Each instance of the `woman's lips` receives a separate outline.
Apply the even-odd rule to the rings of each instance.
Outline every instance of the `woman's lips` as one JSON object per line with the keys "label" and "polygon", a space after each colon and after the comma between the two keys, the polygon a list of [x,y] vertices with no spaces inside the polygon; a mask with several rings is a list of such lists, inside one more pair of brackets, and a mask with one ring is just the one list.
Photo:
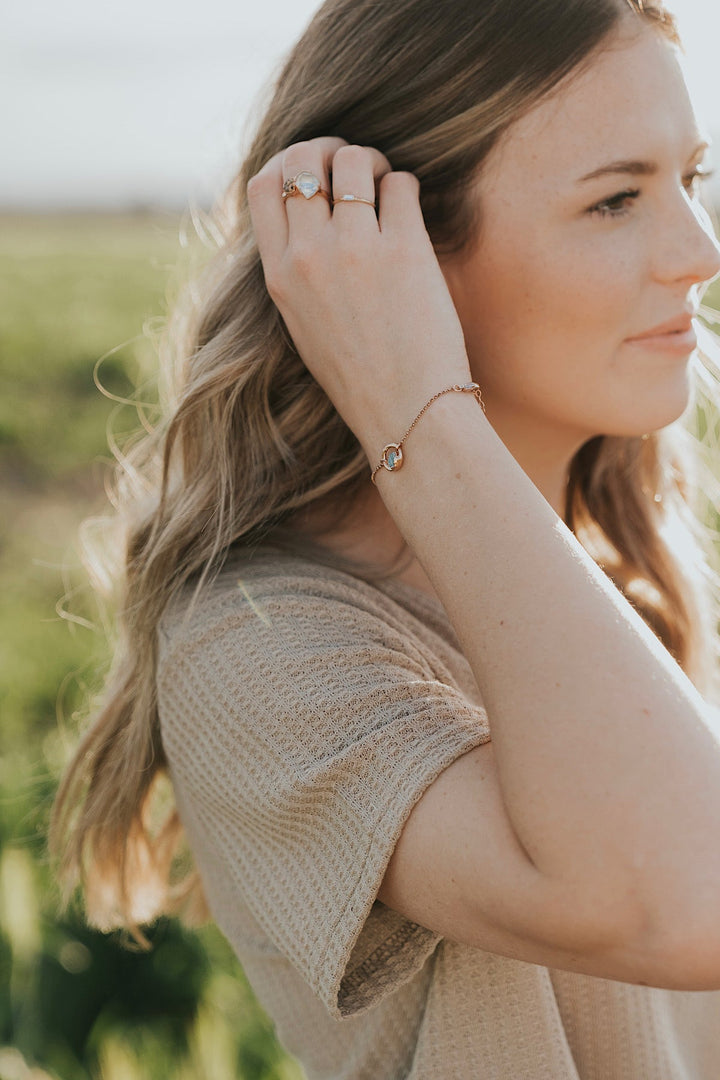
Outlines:
{"label": "woman's lips", "polygon": [[688,354],[694,351],[698,344],[697,333],[692,323],[688,328],[660,333],[654,333],[635,338],[627,339],[627,344],[636,347],[658,351],[668,351],[683,354]]}

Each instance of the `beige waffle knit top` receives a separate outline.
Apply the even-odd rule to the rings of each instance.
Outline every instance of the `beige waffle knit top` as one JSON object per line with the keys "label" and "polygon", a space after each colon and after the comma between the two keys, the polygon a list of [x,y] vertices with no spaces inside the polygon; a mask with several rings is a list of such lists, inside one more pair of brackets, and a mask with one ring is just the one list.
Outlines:
{"label": "beige waffle knit top", "polygon": [[214,919],[233,947],[261,1003],[274,1021],[279,1039],[301,1061],[310,1080],[717,1080],[720,1075],[720,992],[681,992],[647,988],[540,967],[458,944],[409,921],[374,899],[405,819],[430,782],[457,757],[489,739],[488,721],[474,678],[440,602],[398,580],[375,583],[266,547],[251,558],[234,555],[188,614],[189,589],[168,607],[160,628],[158,687],[161,728],[177,803]]}

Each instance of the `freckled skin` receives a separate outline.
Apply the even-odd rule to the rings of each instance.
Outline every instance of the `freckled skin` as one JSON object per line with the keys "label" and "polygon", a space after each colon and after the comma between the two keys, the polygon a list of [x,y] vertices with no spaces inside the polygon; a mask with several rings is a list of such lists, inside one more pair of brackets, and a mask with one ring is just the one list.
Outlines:
{"label": "freckled skin", "polygon": [[[595,434],[637,435],[664,427],[678,418],[688,405],[688,357],[637,349],[625,341],[697,306],[699,286],[720,272],[718,246],[691,175],[708,154],[696,150],[703,140],[674,47],[656,31],[633,21],[581,71],[514,125],[490,157],[474,191],[481,207],[481,235],[472,252],[444,259],[443,270],[463,325],[473,378],[481,385],[491,423],[535,482],[565,464],[580,445]],[[578,184],[579,177],[617,160],[653,161],[660,166],[655,177],[613,175]],[[628,189],[640,190],[638,199],[624,201],[625,216],[603,217],[587,209]]]}

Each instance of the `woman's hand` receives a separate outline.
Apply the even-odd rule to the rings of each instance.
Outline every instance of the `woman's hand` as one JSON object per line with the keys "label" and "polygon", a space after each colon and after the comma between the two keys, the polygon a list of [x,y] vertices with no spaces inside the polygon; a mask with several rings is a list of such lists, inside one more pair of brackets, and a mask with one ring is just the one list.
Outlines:
{"label": "woman's hand", "polygon": [[[342,139],[327,137],[293,145],[270,160],[248,184],[249,205],[269,293],[277,305],[302,359],[374,461],[390,438],[399,437],[432,394],[454,383],[471,381],[461,326],[423,221],[418,195],[419,183],[411,173],[392,172],[386,158],[376,150],[347,144]],[[307,199],[300,194],[282,200],[283,182],[303,171],[312,172],[332,199],[350,193],[376,202],[377,210],[361,201],[332,204],[319,194]]]}

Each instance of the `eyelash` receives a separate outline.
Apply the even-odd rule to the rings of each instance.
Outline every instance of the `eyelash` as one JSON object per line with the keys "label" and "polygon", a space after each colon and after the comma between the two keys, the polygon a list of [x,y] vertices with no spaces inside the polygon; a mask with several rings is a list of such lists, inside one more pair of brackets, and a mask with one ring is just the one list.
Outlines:
{"label": "eyelash", "polygon": [[[610,198],[599,203],[589,209],[589,213],[596,214],[602,218],[620,218],[630,212],[628,207],[620,205],[628,200],[636,201],[642,192],[638,189],[628,189],[615,195]],[[703,183],[714,175],[713,171],[697,169],[683,179],[687,189],[694,195],[698,193],[698,182]]]}

